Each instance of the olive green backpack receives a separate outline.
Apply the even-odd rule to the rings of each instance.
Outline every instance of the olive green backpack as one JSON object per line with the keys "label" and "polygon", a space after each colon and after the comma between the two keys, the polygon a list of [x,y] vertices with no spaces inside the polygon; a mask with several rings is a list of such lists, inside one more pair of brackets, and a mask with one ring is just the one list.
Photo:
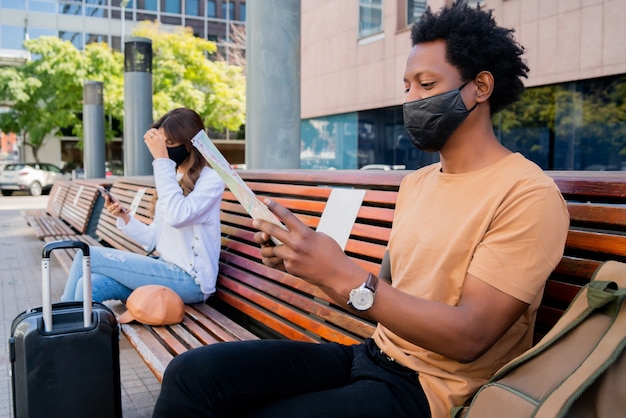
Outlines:
{"label": "olive green backpack", "polygon": [[454,408],[451,412],[452,418],[525,418],[529,417],[544,418],[566,417],[603,418],[626,417],[626,312],[626,264],[614,261],[609,261],[602,264],[596,271],[589,284],[582,288],[554,327],[533,347],[501,368],[475,395],[468,406]]}

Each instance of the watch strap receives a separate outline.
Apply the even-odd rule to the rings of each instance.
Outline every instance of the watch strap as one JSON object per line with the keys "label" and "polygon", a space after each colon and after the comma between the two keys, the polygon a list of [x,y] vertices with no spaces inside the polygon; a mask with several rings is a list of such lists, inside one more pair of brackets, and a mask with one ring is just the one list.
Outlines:
{"label": "watch strap", "polygon": [[364,284],[365,287],[374,293],[376,293],[377,287],[378,287],[379,279],[377,276],[372,273],[369,273],[366,281]]}

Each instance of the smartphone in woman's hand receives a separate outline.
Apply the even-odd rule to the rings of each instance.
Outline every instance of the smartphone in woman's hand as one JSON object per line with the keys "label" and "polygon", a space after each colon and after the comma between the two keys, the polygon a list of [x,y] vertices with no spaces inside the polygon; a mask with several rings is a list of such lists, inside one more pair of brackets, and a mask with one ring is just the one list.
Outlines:
{"label": "smartphone in woman's hand", "polygon": [[103,197],[108,197],[110,203],[118,203],[123,212],[127,214],[128,210],[122,206],[121,202],[114,196],[110,193],[110,191],[105,188],[101,186],[98,186],[98,190]]}

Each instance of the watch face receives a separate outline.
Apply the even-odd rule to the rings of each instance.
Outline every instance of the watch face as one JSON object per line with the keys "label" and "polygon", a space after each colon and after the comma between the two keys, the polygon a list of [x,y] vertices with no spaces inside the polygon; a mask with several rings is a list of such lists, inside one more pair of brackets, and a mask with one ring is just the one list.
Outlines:
{"label": "watch face", "polygon": [[355,309],[363,311],[369,309],[373,305],[374,299],[374,293],[367,289],[363,288],[359,288],[353,290],[350,295],[350,303]]}

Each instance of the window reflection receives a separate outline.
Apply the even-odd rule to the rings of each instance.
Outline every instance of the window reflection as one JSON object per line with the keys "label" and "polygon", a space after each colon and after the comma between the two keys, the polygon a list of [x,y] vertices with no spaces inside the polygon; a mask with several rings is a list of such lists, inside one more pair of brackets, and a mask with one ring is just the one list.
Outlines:
{"label": "window reflection", "polygon": [[[521,153],[544,169],[565,170],[617,170],[626,171],[626,75],[621,75],[526,89],[520,101],[495,115],[493,121],[495,133],[504,145],[512,151]],[[412,145],[406,134],[403,123],[402,105],[386,108],[305,120],[301,123],[301,167],[315,169],[341,169],[358,168],[370,164],[405,165],[407,169],[415,169],[438,161],[438,154],[420,151]]]}
{"label": "window reflection", "polygon": [[427,0],[407,0],[407,20],[406,22],[408,26],[415,22],[419,19],[426,9],[427,5]]}
{"label": "window reflection", "polygon": [[626,75],[617,76],[530,88],[525,92],[520,101],[494,117],[494,126],[503,144],[513,150],[521,152],[545,169],[568,170],[626,170]]}
{"label": "window reflection", "polygon": [[209,17],[213,17],[213,18],[217,17],[216,14],[216,1],[214,0],[207,0],[206,5],[206,16]]}
{"label": "window reflection", "polygon": [[382,14],[382,0],[359,0],[359,37],[364,37],[381,32],[383,31]]}

